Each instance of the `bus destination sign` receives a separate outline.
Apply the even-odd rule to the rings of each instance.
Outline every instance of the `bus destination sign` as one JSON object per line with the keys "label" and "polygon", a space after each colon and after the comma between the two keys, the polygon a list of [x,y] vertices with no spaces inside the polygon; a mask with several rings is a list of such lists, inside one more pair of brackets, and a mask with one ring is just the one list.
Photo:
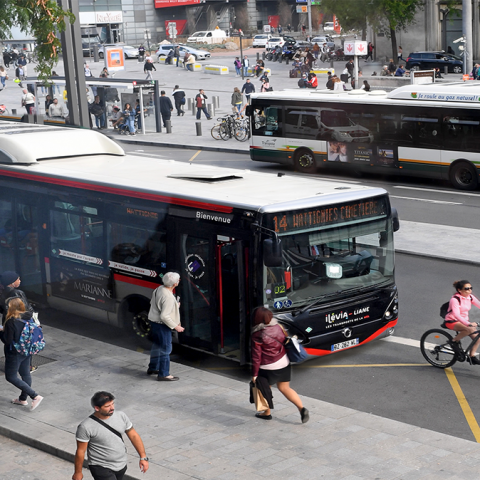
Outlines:
{"label": "bus destination sign", "polygon": [[387,197],[377,198],[313,208],[309,209],[296,210],[268,215],[267,220],[268,226],[273,229],[278,233],[290,232],[319,227],[337,224],[342,224],[346,222],[358,220],[365,220],[387,215]]}

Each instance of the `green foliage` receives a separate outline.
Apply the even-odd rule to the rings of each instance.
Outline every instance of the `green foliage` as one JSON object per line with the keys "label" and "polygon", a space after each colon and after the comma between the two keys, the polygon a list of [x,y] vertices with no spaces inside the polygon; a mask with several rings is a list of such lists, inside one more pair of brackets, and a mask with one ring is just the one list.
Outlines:
{"label": "green foliage", "polygon": [[35,69],[39,78],[44,79],[50,78],[52,69],[58,61],[61,42],[56,32],[61,32],[65,30],[67,22],[74,23],[75,17],[72,12],[62,10],[55,0],[0,0],[0,36],[7,39],[11,37],[11,27],[16,26],[25,32],[29,32],[37,41],[36,53],[38,64]]}

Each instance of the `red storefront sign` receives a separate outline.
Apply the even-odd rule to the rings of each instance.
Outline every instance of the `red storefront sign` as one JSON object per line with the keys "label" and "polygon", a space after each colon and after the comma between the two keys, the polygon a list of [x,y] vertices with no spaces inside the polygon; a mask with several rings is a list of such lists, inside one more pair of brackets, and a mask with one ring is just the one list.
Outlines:
{"label": "red storefront sign", "polygon": [[200,4],[202,0],[155,0],[155,8],[161,8],[179,6],[198,4]]}
{"label": "red storefront sign", "polygon": [[271,15],[269,16],[268,17],[268,23],[271,27],[276,28],[278,27],[279,22],[280,18],[279,15]]}

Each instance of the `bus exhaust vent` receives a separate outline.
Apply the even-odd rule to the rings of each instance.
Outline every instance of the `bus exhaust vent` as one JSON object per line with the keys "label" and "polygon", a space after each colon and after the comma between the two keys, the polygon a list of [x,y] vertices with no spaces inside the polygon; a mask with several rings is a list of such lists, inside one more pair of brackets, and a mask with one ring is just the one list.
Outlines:
{"label": "bus exhaust vent", "polygon": [[226,181],[234,180],[243,179],[243,177],[237,175],[231,174],[218,174],[201,172],[201,173],[178,174],[174,174],[168,175],[168,178],[173,178],[177,179],[193,181],[207,183],[218,183]]}

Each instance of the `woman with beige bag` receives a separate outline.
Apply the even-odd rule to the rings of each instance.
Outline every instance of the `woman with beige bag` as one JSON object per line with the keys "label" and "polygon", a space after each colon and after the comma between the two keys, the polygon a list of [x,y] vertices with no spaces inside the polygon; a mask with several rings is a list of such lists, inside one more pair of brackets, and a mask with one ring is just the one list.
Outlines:
{"label": "woman with beige bag", "polygon": [[[290,387],[291,371],[291,365],[284,346],[286,337],[285,332],[274,317],[272,312],[268,309],[264,307],[258,307],[254,314],[254,326],[252,332],[252,357],[253,371],[252,382],[256,384],[265,381],[270,385],[276,384],[279,391],[291,402],[297,407],[300,413],[302,423],[306,423],[309,419],[309,412],[303,405],[298,393]],[[268,408],[264,409],[263,413],[256,413],[256,417],[261,419],[268,420],[272,420],[271,409],[274,405],[269,402]],[[263,387],[259,390],[264,390]]]}

